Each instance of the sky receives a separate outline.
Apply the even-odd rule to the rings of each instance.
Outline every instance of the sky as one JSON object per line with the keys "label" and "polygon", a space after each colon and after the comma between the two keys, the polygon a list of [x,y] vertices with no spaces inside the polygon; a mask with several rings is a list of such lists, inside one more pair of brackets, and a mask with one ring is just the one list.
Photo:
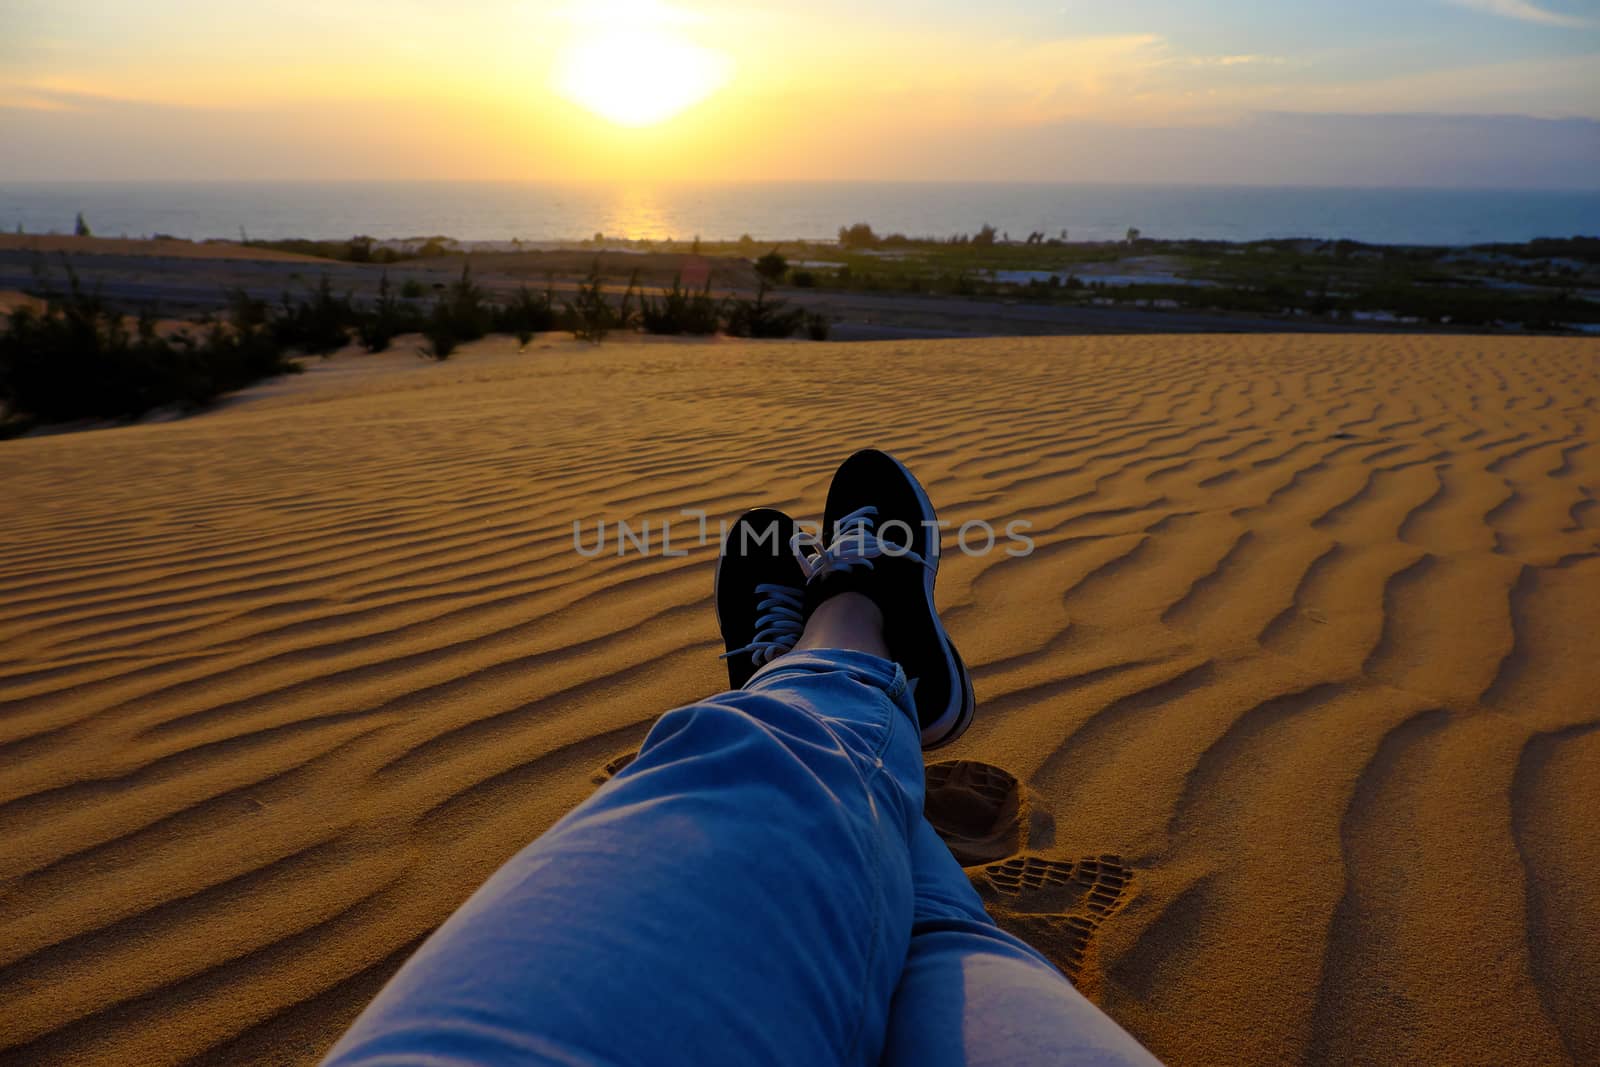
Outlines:
{"label": "sky", "polygon": [[273,5],[215,0],[0,0],[0,180],[308,179],[683,180],[817,179],[1091,181],[1562,188],[1600,188],[1600,0],[987,0],[980,4],[940,0],[739,0],[453,0],[277,0]]}

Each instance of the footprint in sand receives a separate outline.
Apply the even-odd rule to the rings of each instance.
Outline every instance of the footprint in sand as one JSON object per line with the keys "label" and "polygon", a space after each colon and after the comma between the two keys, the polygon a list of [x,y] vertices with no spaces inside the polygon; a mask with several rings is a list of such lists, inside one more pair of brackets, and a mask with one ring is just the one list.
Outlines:
{"label": "footprint in sand", "polygon": [[[1102,924],[1125,906],[1132,896],[1133,871],[1115,853],[1064,859],[1043,853],[1054,845],[1055,821],[1038,796],[1003,769],[975,761],[955,760],[928,765],[925,814],[967,873],[998,925],[1045,953],[1079,987],[1098,985],[1095,938]],[[609,780],[636,759],[636,750],[614,756],[592,776],[597,785]]]}
{"label": "footprint in sand", "polygon": [[1036,795],[1005,770],[973,761],[949,761],[928,766],[925,813],[966,871],[997,923],[1050,957],[1079,987],[1098,985],[1096,936],[1104,922],[1124,907],[1132,895],[1133,871],[1115,854],[1070,858],[1045,854],[1054,844],[1054,820]]}
{"label": "footprint in sand", "polygon": [[1098,974],[1095,938],[1102,924],[1124,906],[1130,897],[1131,871],[1116,854],[1107,854],[1068,862],[1045,859],[1035,855],[1022,856],[969,873],[997,923],[1050,957],[1077,985],[1097,984]]}
{"label": "footprint in sand", "polygon": [[[1016,778],[1004,770],[982,763],[964,760],[935,763],[926,768],[925,813],[962,866],[970,867],[997,860],[1018,852],[1026,838],[1046,838],[1053,835],[1053,825],[1024,826],[1023,793]],[[1043,812],[1042,807],[1028,806],[1031,812]]]}

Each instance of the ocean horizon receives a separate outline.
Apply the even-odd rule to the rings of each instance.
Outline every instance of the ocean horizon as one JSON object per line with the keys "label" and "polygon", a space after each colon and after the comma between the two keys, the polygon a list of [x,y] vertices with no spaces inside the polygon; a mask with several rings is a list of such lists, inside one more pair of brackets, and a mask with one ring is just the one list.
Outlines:
{"label": "ocean horizon", "polygon": [[340,239],[362,233],[382,240],[439,235],[465,241],[567,241],[594,236],[649,240],[731,240],[747,234],[759,240],[832,239],[841,226],[866,221],[879,232],[942,238],[975,231],[987,222],[1018,241],[1035,232],[1076,241],[1117,240],[1132,227],[1151,238],[1243,241],[1298,237],[1392,244],[1463,245],[1600,234],[1600,190],[1502,190],[1346,187],[910,182],[792,182],[589,184],[534,182],[101,182],[0,182],[0,226],[35,233],[70,233],[80,211],[97,235],[139,237],[163,234],[185,238]]}

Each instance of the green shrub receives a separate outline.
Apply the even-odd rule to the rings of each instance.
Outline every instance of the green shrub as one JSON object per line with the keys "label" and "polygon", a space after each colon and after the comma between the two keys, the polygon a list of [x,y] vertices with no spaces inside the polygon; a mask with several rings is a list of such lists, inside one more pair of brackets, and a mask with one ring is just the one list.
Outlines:
{"label": "green shrub", "polygon": [[357,325],[357,337],[367,352],[378,353],[389,348],[395,336],[419,330],[423,324],[417,310],[409,303],[394,296],[386,272],[380,279],[378,298],[369,312],[361,316]]}
{"label": "green shrub", "polygon": [[349,329],[360,320],[349,295],[339,296],[334,293],[329,278],[324,274],[305,300],[293,300],[287,292],[283,295],[281,308],[271,319],[270,327],[275,341],[282,347],[298,349],[308,354],[329,355],[349,343]]}
{"label": "green shrub", "polygon": [[129,418],[169,404],[189,411],[204,406],[223,394],[267,377],[299,371],[264,327],[260,305],[246,300],[237,305],[233,322],[213,324],[202,339],[183,331],[167,339],[155,333],[153,315],[143,314],[131,332],[122,317],[82,290],[75,276],[69,276],[69,291],[64,295],[51,294],[42,313],[25,307],[12,311],[0,336],[0,397],[11,420],[57,422],[88,418]]}
{"label": "green shrub", "polygon": [[671,288],[663,293],[659,300],[646,297],[642,300],[640,318],[643,328],[649,333],[670,335],[683,334],[707,335],[717,332],[722,307],[720,303],[711,297],[709,277],[703,290],[697,293],[682,288],[681,274],[675,277]]}
{"label": "green shrub", "polygon": [[775,248],[755,261],[754,268],[761,279],[769,286],[775,286],[781,283],[788,270],[787,259]]}
{"label": "green shrub", "polygon": [[633,318],[630,306],[637,278],[636,270],[619,305],[614,307],[604,293],[604,282],[597,259],[584,282],[579,286],[574,299],[565,303],[565,316],[576,339],[599,343],[613,330],[626,328]]}
{"label": "green shrub", "polygon": [[792,336],[803,327],[806,314],[802,309],[787,309],[783,300],[766,300],[759,296],[754,300],[743,299],[732,301],[727,305],[726,331],[730,336],[757,338],[782,338]]}
{"label": "green shrub", "polygon": [[412,300],[422,298],[425,294],[425,290],[421,282],[414,278],[409,278],[401,285],[400,296],[405,299]]}
{"label": "green shrub", "polygon": [[464,265],[460,277],[448,287],[442,299],[456,339],[463,342],[475,340],[484,337],[492,324],[493,313],[486,303],[484,291],[471,280],[470,266]]}
{"label": "green shrub", "polygon": [[392,263],[402,258],[394,249],[376,246],[375,240],[370,236],[359,235],[350,239],[346,244],[342,254],[338,254],[333,257],[359,263]]}
{"label": "green shrub", "polygon": [[523,285],[509,302],[496,308],[494,315],[494,328],[496,332],[514,334],[524,347],[536,333],[552,330],[557,322],[552,294],[548,290],[543,294],[536,294]]}
{"label": "green shrub", "polygon": [[423,357],[442,362],[448,359],[460,343],[455,331],[455,325],[448,301],[442,297],[436,304],[422,331],[426,344],[417,350]]}
{"label": "green shrub", "polygon": [[782,299],[769,300],[768,295],[787,270],[787,261],[775,249],[757,261],[758,287],[754,300],[734,300],[727,305],[726,328],[731,337],[778,338],[791,336],[803,327],[806,313],[800,309],[787,309]]}
{"label": "green shrub", "polygon": [[[275,344],[264,328],[245,319],[234,318],[227,323],[213,325],[198,346],[198,351],[208,370],[212,380],[213,390],[205,400],[245,387],[263,379],[287,373],[300,373],[303,369],[300,364],[288,359],[281,348]],[[188,334],[179,336],[187,344]]]}
{"label": "green shrub", "polygon": [[880,241],[870,225],[866,223],[857,223],[847,227],[840,227],[838,234],[838,244],[845,248],[874,248],[878,246]]}
{"label": "green shrub", "polygon": [[630,276],[629,282],[618,307],[616,323],[618,329],[632,329],[638,325],[638,314],[633,305],[635,299],[639,297],[638,286],[639,272],[636,268]]}
{"label": "green shrub", "polygon": [[238,287],[225,291],[229,319],[236,327],[244,330],[255,331],[264,328],[269,321],[269,311],[266,302],[251,297],[247,291],[242,288]]}
{"label": "green shrub", "polygon": [[389,248],[375,247],[375,239],[361,234],[348,240],[272,239],[251,239],[241,230],[240,243],[250,247],[281,251],[327,259],[350,262],[392,263],[409,257]]}
{"label": "green shrub", "polygon": [[482,338],[494,323],[495,311],[486,303],[483,290],[472,281],[469,266],[464,266],[460,277],[440,293],[425,320],[419,324],[427,344],[418,351],[425,357],[441,361],[448,359],[460,344]]}

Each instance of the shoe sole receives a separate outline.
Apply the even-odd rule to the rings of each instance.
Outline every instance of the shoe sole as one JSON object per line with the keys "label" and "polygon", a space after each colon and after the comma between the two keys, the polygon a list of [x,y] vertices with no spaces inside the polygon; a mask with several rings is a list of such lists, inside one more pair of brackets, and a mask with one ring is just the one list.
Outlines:
{"label": "shoe sole", "polygon": [[887,453],[881,453],[897,467],[915,492],[925,523],[932,523],[932,566],[925,568],[924,583],[927,609],[940,639],[948,653],[947,659],[953,672],[948,692],[962,694],[959,704],[950,708],[933,723],[921,728],[922,749],[933,750],[953,742],[963,734],[970,725],[975,713],[975,696],[970,675],[956,647],[944,627],[935,604],[935,583],[942,550],[941,543],[942,533],[937,526],[937,516],[922,484],[897,458]]}

